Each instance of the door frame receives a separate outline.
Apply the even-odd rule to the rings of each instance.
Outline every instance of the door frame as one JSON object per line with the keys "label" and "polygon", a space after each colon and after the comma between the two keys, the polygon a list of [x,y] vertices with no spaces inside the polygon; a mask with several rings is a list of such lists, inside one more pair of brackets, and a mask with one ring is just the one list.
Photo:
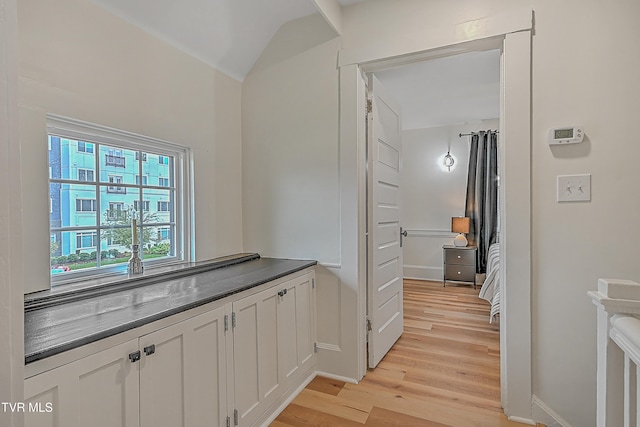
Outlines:
{"label": "door frame", "polygon": [[366,373],[366,232],[366,141],[365,102],[366,90],[362,76],[364,72],[370,72],[403,64],[480,50],[502,48],[501,65],[501,107],[500,128],[501,136],[500,163],[502,180],[500,190],[501,277],[501,401],[506,415],[513,420],[530,422],[532,401],[531,312],[531,44],[534,11],[526,9],[507,14],[465,23],[482,30],[474,32],[457,32],[447,40],[441,34],[452,34],[448,29],[425,30],[436,37],[425,37],[409,49],[405,45],[392,43],[377,50],[370,48],[341,50],[338,63],[340,79],[340,122],[341,228],[343,232],[341,244],[344,272],[343,280],[357,295],[358,377],[362,378]]}

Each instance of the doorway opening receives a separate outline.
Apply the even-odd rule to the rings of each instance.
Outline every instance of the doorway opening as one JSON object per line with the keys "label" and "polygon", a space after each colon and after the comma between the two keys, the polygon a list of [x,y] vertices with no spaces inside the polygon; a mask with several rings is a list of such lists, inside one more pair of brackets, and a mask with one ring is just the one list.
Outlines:
{"label": "doorway opening", "polygon": [[[500,50],[494,49],[449,56],[376,71],[367,75],[368,106],[367,117],[367,213],[368,244],[367,269],[368,367],[373,369],[402,333],[402,292],[391,292],[405,278],[435,281],[443,280],[445,269],[457,268],[458,277],[452,279],[471,280],[475,290],[476,272],[476,261],[467,260],[473,266],[461,265],[444,266],[445,247],[453,245],[453,235],[450,227],[452,217],[465,217],[470,138],[471,133],[499,128],[500,102]],[[463,256],[479,252],[464,250]]]}
{"label": "doorway opening", "polygon": [[[367,293],[366,274],[366,201],[365,98],[366,88],[364,74],[403,64],[479,50],[502,49],[501,62],[500,102],[501,180],[510,183],[508,187],[500,186],[500,195],[501,283],[509,282],[509,289],[501,288],[503,300],[501,315],[501,383],[502,405],[508,415],[523,419],[531,415],[531,309],[530,305],[531,283],[531,203],[530,198],[531,172],[531,119],[530,114],[531,92],[531,31],[519,27],[510,32],[477,41],[426,49],[412,54],[405,52],[396,56],[368,54],[353,61],[345,55],[340,61],[341,109],[341,159],[357,161],[357,175],[349,175],[349,168],[342,168],[346,176],[357,177],[350,185],[348,191],[343,192],[343,226],[359,229],[357,241],[343,240],[343,251],[357,247],[357,270],[352,271],[358,284],[358,311],[359,372],[362,378],[366,373],[366,297]],[[354,207],[346,201],[357,199],[357,216],[349,216]],[[347,142],[354,141],[354,146]]]}

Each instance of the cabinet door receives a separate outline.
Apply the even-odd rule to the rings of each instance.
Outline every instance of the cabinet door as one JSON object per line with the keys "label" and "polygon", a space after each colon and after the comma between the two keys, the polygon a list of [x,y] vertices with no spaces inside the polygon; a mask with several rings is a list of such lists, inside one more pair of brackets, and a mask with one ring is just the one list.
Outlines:
{"label": "cabinet door", "polygon": [[284,295],[279,295],[278,306],[278,329],[277,333],[278,345],[278,355],[279,369],[282,376],[281,380],[287,387],[298,379],[313,363],[315,359],[314,347],[315,337],[313,323],[314,307],[312,301],[313,290],[312,285],[312,273],[289,281],[277,287],[280,293],[285,290]]}
{"label": "cabinet door", "polygon": [[139,395],[138,376],[139,364],[130,362],[128,355],[138,350],[138,340],[136,339],[32,377],[25,380],[25,427],[137,427],[139,423]]}
{"label": "cabinet door", "polygon": [[183,427],[222,426],[226,425],[226,372],[224,334],[224,307],[214,310],[144,336],[140,338],[140,348],[142,355],[140,370],[140,413],[141,427]]}
{"label": "cabinet door", "polygon": [[281,386],[278,366],[277,329],[278,290],[271,288],[233,303],[233,310],[235,317],[235,326],[233,330],[234,360],[234,388],[235,406],[238,413],[238,425],[247,426],[251,424],[260,416],[264,409],[277,399]]}
{"label": "cabinet door", "polygon": [[315,291],[314,286],[315,276],[312,272],[300,278],[296,283],[296,326],[298,363],[302,374],[308,371],[316,362],[315,344],[316,340],[315,329]]}

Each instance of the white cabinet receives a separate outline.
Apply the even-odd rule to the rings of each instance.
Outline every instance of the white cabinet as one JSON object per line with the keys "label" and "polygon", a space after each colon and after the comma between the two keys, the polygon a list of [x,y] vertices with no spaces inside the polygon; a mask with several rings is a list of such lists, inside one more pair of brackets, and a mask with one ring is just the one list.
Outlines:
{"label": "white cabinet", "polygon": [[145,333],[136,338],[39,374],[25,380],[25,404],[41,408],[43,412],[25,411],[25,427],[190,427],[239,425],[246,426],[262,423],[312,372],[316,360],[314,351],[315,333],[314,272],[310,272],[292,277],[286,277],[216,303],[216,308],[207,311],[200,307],[194,317],[182,316],[184,320],[156,330],[151,327],[144,329]]}
{"label": "white cabinet", "polygon": [[315,362],[313,322],[314,314],[312,292],[314,278],[312,274],[307,274],[245,298],[233,303],[234,388],[235,407],[239,426],[250,426],[293,385],[302,377]]}
{"label": "white cabinet", "polygon": [[227,414],[224,315],[224,306],[141,337],[139,341],[142,354],[140,362],[140,427],[176,427],[225,426]]}
{"label": "white cabinet", "polygon": [[[224,316],[224,306],[216,309],[54,369],[25,380],[25,401],[43,408],[42,412],[26,411],[25,427],[175,427],[226,426],[227,409]],[[53,409],[46,413],[47,404]]]}
{"label": "white cabinet", "polygon": [[86,426],[107,427],[139,427],[139,383],[138,374],[139,364],[130,362],[128,354],[138,352],[138,339],[124,343],[25,380],[25,404],[31,406],[25,413],[25,427],[82,427]]}

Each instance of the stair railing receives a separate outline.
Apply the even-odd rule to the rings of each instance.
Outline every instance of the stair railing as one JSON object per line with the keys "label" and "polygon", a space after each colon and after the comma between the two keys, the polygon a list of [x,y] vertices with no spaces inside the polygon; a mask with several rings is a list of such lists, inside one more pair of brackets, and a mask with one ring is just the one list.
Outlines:
{"label": "stair railing", "polygon": [[599,279],[597,291],[588,292],[597,308],[597,427],[640,427],[640,356],[640,288],[640,284],[627,280]]}

